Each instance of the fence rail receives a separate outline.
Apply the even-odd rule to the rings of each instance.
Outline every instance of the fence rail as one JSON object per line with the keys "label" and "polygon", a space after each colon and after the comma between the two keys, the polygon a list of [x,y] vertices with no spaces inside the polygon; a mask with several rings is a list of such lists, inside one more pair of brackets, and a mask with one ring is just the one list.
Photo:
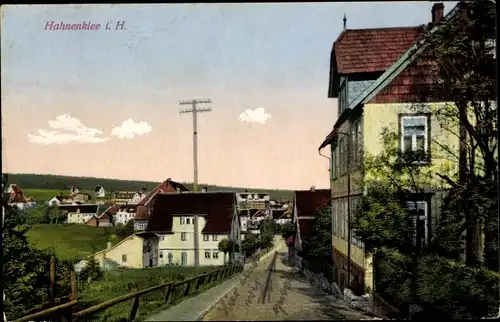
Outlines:
{"label": "fence rail", "polygon": [[182,297],[192,294],[191,290],[197,291],[202,287],[216,281],[221,281],[243,270],[243,265],[230,265],[205,274],[200,275],[184,280],[175,282],[175,281],[151,287],[121,296],[93,306],[84,309],[75,313],[73,311],[75,307],[80,303],[76,300],[41,311],[21,318],[12,322],[23,322],[36,320],[42,318],[51,318],[52,321],[59,317],[69,321],[77,321],[83,319],[87,320],[85,317],[105,310],[111,307],[129,300],[133,299],[129,314],[127,321],[133,321],[136,317],[140,302],[140,297],[158,290],[165,289],[163,303],[168,304],[173,291],[178,288],[184,286]]}

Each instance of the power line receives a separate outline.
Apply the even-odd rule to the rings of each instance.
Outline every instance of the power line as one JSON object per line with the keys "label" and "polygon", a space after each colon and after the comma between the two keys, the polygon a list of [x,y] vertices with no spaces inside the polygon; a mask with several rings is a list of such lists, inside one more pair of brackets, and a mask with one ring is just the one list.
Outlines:
{"label": "power line", "polygon": [[[181,114],[192,113],[193,117],[193,169],[194,173],[193,182],[193,191],[198,193],[198,160],[197,123],[197,114],[203,112],[209,112],[212,110],[210,107],[206,108],[197,107],[197,104],[209,104],[213,102],[209,99],[204,99],[202,100],[192,100],[180,101],[178,105],[191,105],[191,108],[182,109],[180,112]],[[198,215],[195,210],[194,219],[194,242],[195,254],[194,258],[196,267],[199,266],[199,254]]]}

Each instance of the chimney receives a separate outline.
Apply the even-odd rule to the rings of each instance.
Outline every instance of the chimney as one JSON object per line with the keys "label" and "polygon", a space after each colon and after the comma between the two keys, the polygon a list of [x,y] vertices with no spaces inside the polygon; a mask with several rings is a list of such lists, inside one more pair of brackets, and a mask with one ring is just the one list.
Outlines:
{"label": "chimney", "polygon": [[315,191],[315,187],[313,184],[310,188],[310,191],[313,192]]}
{"label": "chimney", "polygon": [[435,24],[439,22],[443,17],[444,10],[444,6],[443,3],[435,3],[433,6],[431,11],[432,15],[432,23]]}
{"label": "chimney", "polygon": [[107,247],[108,251],[112,246],[112,244],[109,240],[107,243]]}

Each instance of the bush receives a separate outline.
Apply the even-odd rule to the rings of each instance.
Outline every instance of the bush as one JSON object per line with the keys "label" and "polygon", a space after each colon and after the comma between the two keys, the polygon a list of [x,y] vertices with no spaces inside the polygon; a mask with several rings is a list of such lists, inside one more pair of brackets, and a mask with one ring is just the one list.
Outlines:
{"label": "bush", "polygon": [[430,317],[440,316],[447,319],[467,319],[484,317],[498,311],[498,282],[500,274],[484,268],[471,268],[460,262],[432,255],[423,256],[417,261],[416,289],[416,298],[412,297],[411,291],[412,273],[412,262],[410,257],[393,250],[384,250],[375,254],[376,291],[403,311],[412,303],[421,305],[424,310],[420,315]]}

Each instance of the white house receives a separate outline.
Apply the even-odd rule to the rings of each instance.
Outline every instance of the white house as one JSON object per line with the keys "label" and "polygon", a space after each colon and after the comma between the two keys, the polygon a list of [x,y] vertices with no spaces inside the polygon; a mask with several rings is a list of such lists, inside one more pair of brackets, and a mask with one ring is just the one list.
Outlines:
{"label": "white house", "polygon": [[59,206],[63,204],[73,204],[74,202],[72,197],[70,196],[63,196],[59,195],[61,196],[55,196],[48,201],[48,205],[51,206]]}
{"label": "white house", "polygon": [[[224,239],[233,240],[241,245],[240,226],[237,211],[235,193],[221,192],[210,193],[188,193],[178,194],[160,193],[156,197],[150,220],[146,231],[156,233],[160,236],[159,247],[159,265],[180,265],[189,266],[194,265],[195,257],[195,250],[194,235],[198,234],[199,247],[198,252],[200,265],[222,265],[228,261],[228,254],[224,255],[218,248],[219,242]],[[194,231],[194,216],[197,212],[199,232]],[[241,258],[239,254],[235,254],[233,258]]]}
{"label": "white house", "polygon": [[94,216],[98,217],[99,204],[73,204],[71,205],[62,205],[58,207],[62,210],[67,213],[67,223],[84,224]]}
{"label": "white house", "polygon": [[96,185],[95,192],[95,197],[101,198],[105,197],[106,193],[105,189],[102,186],[98,185],[97,187]]}
{"label": "white house", "polygon": [[119,204],[117,205],[116,206],[116,211],[114,214],[114,221],[115,225],[117,224],[121,224],[126,225],[130,220],[134,220],[134,218],[136,214],[138,205],[136,204]]}

